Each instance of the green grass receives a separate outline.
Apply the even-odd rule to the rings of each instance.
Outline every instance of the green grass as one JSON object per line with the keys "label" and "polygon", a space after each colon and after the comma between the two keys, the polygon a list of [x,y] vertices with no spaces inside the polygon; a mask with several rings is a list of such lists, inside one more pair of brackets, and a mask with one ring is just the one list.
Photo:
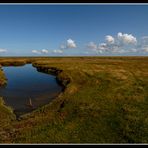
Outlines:
{"label": "green grass", "polygon": [[[66,58],[41,58],[27,58],[22,60],[31,61],[33,65],[43,72],[55,74],[60,82],[65,86],[65,90],[56,98],[50,103],[28,114],[22,116],[20,121],[14,120],[9,125],[11,129],[15,130],[8,138],[10,142],[17,143],[148,143],[148,89],[148,57],[80,57],[76,58],[72,57]],[[13,113],[8,112],[13,116]],[[13,63],[13,58],[11,60]],[[0,61],[4,59],[0,59]]]}
{"label": "green grass", "polygon": [[0,98],[0,141],[1,143],[5,142],[6,143],[10,143],[11,141],[11,137],[15,130],[11,125],[11,121],[12,122],[16,119],[14,114],[13,113],[12,109],[9,107],[7,105],[6,107],[2,98]]}

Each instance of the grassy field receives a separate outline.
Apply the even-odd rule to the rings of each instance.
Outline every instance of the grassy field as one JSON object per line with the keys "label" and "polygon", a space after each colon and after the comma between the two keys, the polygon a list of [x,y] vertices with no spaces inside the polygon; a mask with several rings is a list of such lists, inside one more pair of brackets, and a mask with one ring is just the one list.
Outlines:
{"label": "grassy field", "polygon": [[[81,57],[73,58],[75,57],[63,58],[27,58],[0,58],[0,65],[22,65],[26,63],[31,63],[40,71],[56,75],[58,81],[66,87],[61,94],[50,103],[28,114],[21,116],[19,120],[17,120],[11,108],[5,106],[1,98],[0,103],[0,142],[3,143],[148,143],[148,65],[148,57]],[[0,84],[3,85],[6,79],[1,69],[0,74]]]}

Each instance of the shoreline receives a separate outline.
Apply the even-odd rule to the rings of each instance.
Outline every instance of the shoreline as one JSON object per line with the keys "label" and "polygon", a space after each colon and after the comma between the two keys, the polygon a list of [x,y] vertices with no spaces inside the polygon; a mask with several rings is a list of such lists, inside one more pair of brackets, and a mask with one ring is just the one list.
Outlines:
{"label": "shoreline", "polygon": [[[6,63],[1,64],[4,65],[0,67],[0,68],[5,67],[9,67],[20,66],[24,66],[28,64],[31,64],[33,68],[34,67],[35,67],[38,72],[40,72],[56,76],[56,81],[62,88],[61,92],[56,95],[55,97],[51,98],[50,97],[51,101],[50,102],[41,106],[34,108],[36,109],[31,109],[30,111],[25,111],[27,112],[24,111],[21,115],[21,112],[17,111],[14,109],[12,109],[14,114],[15,114],[16,118],[16,120],[20,120],[22,115],[23,117],[24,115],[32,113],[32,112],[37,110],[38,108],[42,108],[43,107],[51,102],[56,98],[62,93],[65,91],[66,87],[67,86],[63,85],[62,80],[59,80],[58,77],[58,73],[62,72],[62,70],[59,70],[55,68],[43,68],[42,66],[40,67],[36,66],[38,67],[32,65],[34,64],[30,62],[23,63],[21,62],[16,63],[12,65],[13,61],[10,61],[8,65],[8,63],[4,64]],[[5,87],[6,84],[7,86],[7,79],[5,76],[6,83],[1,86],[0,87]],[[8,107],[12,107],[11,106],[5,104],[6,108],[8,106]],[[4,71],[3,74],[5,75]]]}

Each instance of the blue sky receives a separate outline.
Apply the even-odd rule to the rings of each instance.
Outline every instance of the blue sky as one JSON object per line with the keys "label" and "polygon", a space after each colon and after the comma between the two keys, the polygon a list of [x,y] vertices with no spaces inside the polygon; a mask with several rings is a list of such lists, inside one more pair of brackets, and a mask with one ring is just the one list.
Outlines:
{"label": "blue sky", "polygon": [[0,56],[54,56],[83,55],[148,55],[148,5],[80,5],[62,5],[0,5]]}

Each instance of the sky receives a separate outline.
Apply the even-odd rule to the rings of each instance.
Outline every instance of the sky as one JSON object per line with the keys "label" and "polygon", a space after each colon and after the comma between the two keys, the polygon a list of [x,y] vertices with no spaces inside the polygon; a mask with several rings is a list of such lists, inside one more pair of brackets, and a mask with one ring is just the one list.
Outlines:
{"label": "sky", "polygon": [[31,5],[17,4],[18,5],[6,4],[0,4],[0,56],[69,56],[88,56],[95,55],[99,56],[112,55],[116,56],[129,55],[143,55],[148,56],[148,5],[128,5],[124,4],[120,5],[108,4],[93,4],[88,5],[70,4],[65,5],[57,4],[53,5],[49,4],[35,5],[36,4]]}

